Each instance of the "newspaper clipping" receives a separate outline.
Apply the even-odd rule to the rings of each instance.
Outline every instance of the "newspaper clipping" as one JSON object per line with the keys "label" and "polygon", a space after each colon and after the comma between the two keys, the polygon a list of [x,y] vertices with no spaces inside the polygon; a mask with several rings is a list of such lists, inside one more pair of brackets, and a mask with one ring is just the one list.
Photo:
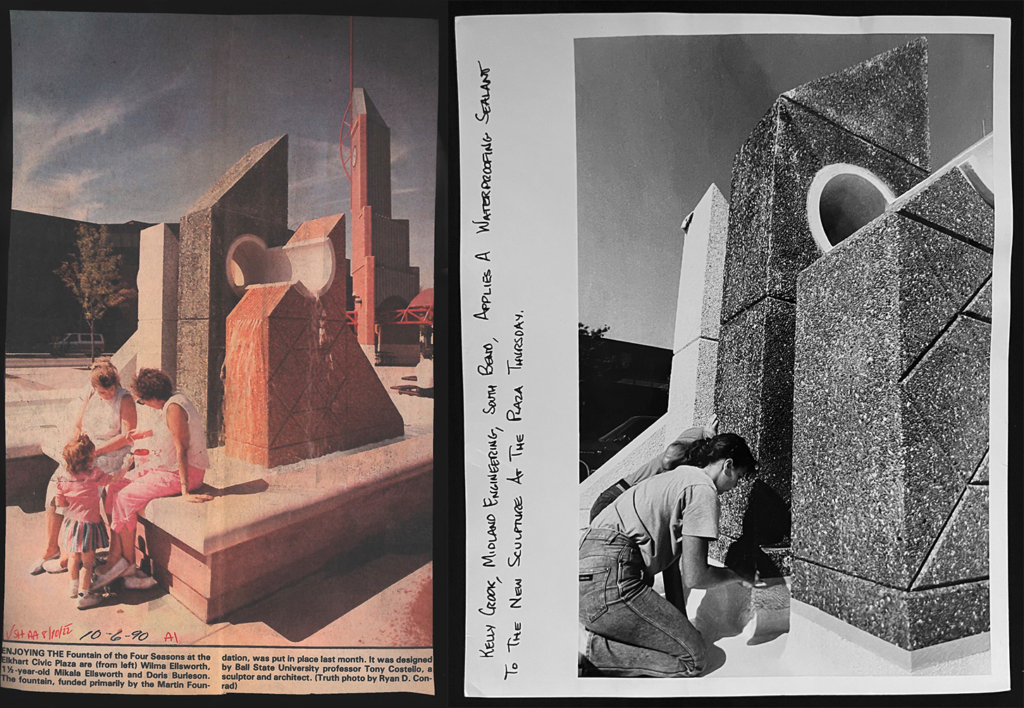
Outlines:
{"label": "newspaper clipping", "polygon": [[465,684],[466,696],[655,696],[987,692],[1009,688],[1006,543],[1007,369],[1010,235],[1009,108],[1009,20],[992,18],[553,14],[456,18],[461,190],[461,277],[466,447],[466,539]]}
{"label": "newspaper clipping", "polygon": [[258,693],[434,692],[432,532],[435,170],[437,155],[438,27],[436,20],[360,17],[115,14],[12,11],[13,173],[5,369],[6,505],[2,686],[29,691],[188,694]]}

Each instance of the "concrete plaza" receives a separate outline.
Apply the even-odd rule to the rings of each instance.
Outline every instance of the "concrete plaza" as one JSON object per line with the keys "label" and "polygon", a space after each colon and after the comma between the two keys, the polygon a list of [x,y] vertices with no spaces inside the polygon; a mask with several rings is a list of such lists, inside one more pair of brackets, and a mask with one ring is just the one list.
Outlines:
{"label": "concrete plaza", "polygon": [[[178,644],[221,646],[401,647],[428,647],[432,645],[432,530],[428,520],[419,520],[415,526],[391,532],[342,555],[327,559],[321,568],[209,625],[202,621],[160,586],[146,591],[119,591],[97,607],[80,611],[68,595],[69,575],[65,573],[30,576],[28,570],[40,552],[45,533],[42,492],[45,482],[33,494],[9,500],[6,513],[4,632],[71,625],[71,634],[61,640],[77,642],[82,634],[94,630],[150,633],[147,642],[161,642],[166,632],[175,632]],[[84,389],[88,384],[88,358],[67,365],[37,366],[20,362],[6,369],[5,421],[8,441],[32,435],[40,423],[40,404],[45,408],[47,397],[53,398],[54,416],[66,409],[68,392]],[[432,433],[432,400],[401,396],[388,388],[408,423],[407,437]],[[385,383],[409,374],[412,370],[387,370]],[[32,397],[44,397],[33,404]]]}

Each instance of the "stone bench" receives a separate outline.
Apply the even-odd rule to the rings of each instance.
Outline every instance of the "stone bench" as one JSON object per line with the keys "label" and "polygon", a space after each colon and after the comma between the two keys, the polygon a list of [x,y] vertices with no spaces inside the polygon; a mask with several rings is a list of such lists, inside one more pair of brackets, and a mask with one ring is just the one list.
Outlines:
{"label": "stone bench", "polygon": [[5,492],[8,503],[24,503],[37,496],[40,508],[48,480],[59,465],[44,449],[42,429],[6,429],[5,470]]}
{"label": "stone bench", "polygon": [[138,563],[149,568],[159,583],[199,618],[210,623],[313,572],[338,555],[375,542],[387,532],[432,512],[432,435],[396,439],[271,470],[223,457],[221,449],[211,450],[211,466],[200,492],[215,495],[212,501],[194,505],[178,497],[155,499],[140,516],[137,535]]}

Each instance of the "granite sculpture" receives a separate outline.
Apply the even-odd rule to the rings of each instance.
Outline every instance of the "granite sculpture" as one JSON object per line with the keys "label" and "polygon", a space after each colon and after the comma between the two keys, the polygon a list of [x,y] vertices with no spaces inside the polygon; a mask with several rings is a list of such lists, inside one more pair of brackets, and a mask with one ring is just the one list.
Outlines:
{"label": "granite sculpture", "polygon": [[[883,194],[869,201],[858,218],[869,219],[890,194],[902,194],[928,176],[929,153],[925,40],[921,39],[838,73],[819,79],[781,95],[754,129],[735,158],[731,191],[715,404],[723,429],[744,435],[760,465],[760,473],[722,497],[721,539],[711,549],[716,558],[749,569],[753,566],[764,576],[790,574],[794,343],[798,274],[822,256],[821,223],[810,223],[807,200],[818,175],[839,165],[839,183],[860,180]],[[861,225],[831,218],[844,204],[825,200],[827,238],[839,241]]]}
{"label": "granite sculpture", "polygon": [[140,235],[140,266],[137,281],[139,296],[139,314],[138,329],[135,336],[139,338],[136,368],[159,368],[175,381],[177,372],[177,321],[179,224],[160,223],[143,230]]}
{"label": "granite sculpture", "polygon": [[703,424],[714,411],[714,398],[718,344],[720,328],[723,268],[728,219],[728,203],[716,185],[712,184],[692,212],[685,233],[676,310],[672,364],[666,425],[670,435],[674,437],[690,426]]}
{"label": "granite sculpture", "polygon": [[994,218],[992,191],[979,179],[975,156],[991,152],[990,137],[930,176],[926,42],[923,38],[783,94],[754,129],[735,159],[729,217],[715,403],[722,427],[746,437],[762,468],[722,500],[722,536],[711,552],[732,567],[764,576],[793,575],[793,597],[905,650],[916,650],[988,630],[988,396]]}
{"label": "granite sculpture", "polygon": [[986,631],[989,623],[987,464],[991,311],[982,305],[981,295],[991,290],[993,212],[955,166],[949,166],[801,273],[798,286],[794,402],[793,510],[794,596],[908,651]]}
{"label": "granite sculpture", "polygon": [[762,469],[722,499],[722,537],[711,551],[733,568],[765,575],[793,575],[793,597],[908,651],[981,633],[988,629],[988,393],[994,223],[991,190],[980,188],[969,152],[930,176],[926,40],[921,39],[785,93],[778,99],[741,148],[734,165],[719,345],[716,406],[723,428],[746,436]]}
{"label": "granite sculpture", "polygon": [[218,180],[188,211],[180,220],[177,347],[177,387],[191,399],[203,416],[209,447],[220,446],[224,443],[223,386],[220,375],[225,353],[225,319],[239,298],[228,283],[228,275],[224,266],[229,245],[243,234],[255,235],[270,247],[283,245],[288,236],[288,143],[285,135],[255,146]]}
{"label": "granite sculpture", "polygon": [[242,236],[229,250],[230,283],[245,294],[227,318],[224,410],[226,455],[266,467],[279,466],[404,435],[403,419],[355,338],[347,320],[347,282],[342,269],[345,262],[345,220],[342,214],[302,223],[284,247],[270,250],[252,236]]}

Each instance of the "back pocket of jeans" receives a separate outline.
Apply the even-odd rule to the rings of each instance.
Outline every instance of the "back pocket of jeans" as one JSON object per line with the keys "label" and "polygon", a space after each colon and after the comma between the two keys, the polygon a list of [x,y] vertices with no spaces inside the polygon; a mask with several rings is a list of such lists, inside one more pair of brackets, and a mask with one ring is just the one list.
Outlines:
{"label": "back pocket of jeans", "polygon": [[579,576],[579,586],[580,600],[579,615],[580,621],[586,623],[593,622],[607,612],[606,588],[609,569],[604,567],[599,569],[580,569]]}

